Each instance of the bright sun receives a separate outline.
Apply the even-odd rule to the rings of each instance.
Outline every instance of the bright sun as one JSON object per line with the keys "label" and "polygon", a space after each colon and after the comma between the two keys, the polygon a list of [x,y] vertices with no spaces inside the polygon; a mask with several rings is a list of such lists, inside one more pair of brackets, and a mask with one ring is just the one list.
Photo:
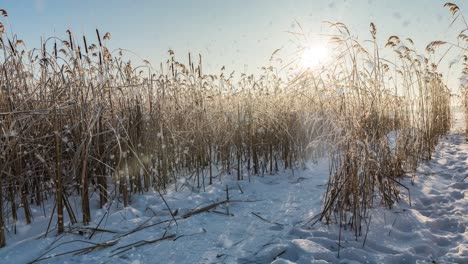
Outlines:
{"label": "bright sun", "polygon": [[310,46],[304,49],[302,55],[302,59],[301,61],[304,68],[313,69],[319,68],[323,63],[325,63],[329,56],[329,51],[327,47],[323,45],[316,45],[314,46]]}

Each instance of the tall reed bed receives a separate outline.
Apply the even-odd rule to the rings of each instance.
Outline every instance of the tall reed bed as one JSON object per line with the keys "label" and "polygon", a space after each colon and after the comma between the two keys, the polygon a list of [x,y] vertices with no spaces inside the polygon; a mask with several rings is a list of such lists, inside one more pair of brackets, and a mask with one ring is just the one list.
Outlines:
{"label": "tall reed bed", "polygon": [[[272,174],[281,169],[295,168],[311,158],[320,156],[333,136],[333,124],[311,98],[299,94],[285,85],[270,67],[261,76],[243,75],[234,81],[234,75],[222,72],[218,75],[203,74],[202,57],[188,54],[185,65],[177,61],[174,53],[169,51],[169,59],[156,70],[145,61],[136,67],[124,58],[122,50],[111,51],[106,44],[110,39],[110,33],[103,34],[97,30],[94,36],[78,36],[69,30],[63,39],[53,38],[44,39],[40,49],[27,49],[26,44],[15,35],[9,35],[2,29],[0,64],[0,193],[1,221],[0,246],[5,246],[5,232],[15,233],[17,220],[24,217],[29,224],[32,220],[31,206],[44,206],[45,201],[51,199],[55,204],[52,212],[48,212],[59,233],[64,232],[66,219],[72,224],[81,223],[87,226],[91,221],[91,199],[98,200],[99,207],[106,207],[113,201],[121,201],[123,206],[131,204],[131,195],[151,190],[162,191],[170,184],[180,187],[177,180],[181,177],[188,178],[196,189],[202,189],[223,177],[234,177],[240,181],[253,175]],[[77,208],[70,201],[71,196],[80,198],[80,204]],[[9,17],[3,9],[4,21]]]}
{"label": "tall reed bed", "polygon": [[327,96],[324,102],[325,108],[334,113],[335,123],[340,124],[341,135],[332,154],[329,184],[324,199],[323,211],[318,219],[328,223],[337,222],[341,227],[354,230],[356,237],[360,235],[365,222],[370,221],[369,209],[378,204],[391,208],[400,198],[400,191],[406,187],[399,182],[405,172],[415,171],[419,161],[430,159],[439,138],[449,130],[451,125],[450,100],[450,91],[442,81],[442,77],[433,61],[432,48],[438,44],[436,42],[427,48],[427,57],[418,55],[411,39],[401,39],[397,36],[391,36],[385,46],[396,54],[393,61],[380,57],[381,49],[377,43],[377,27],[370,23],[370,41],[360,42],[351,36],[346,26],[341,23],[335,23],[330,26],[335,28],[338,33],[332,37],[336,55],[331,63],[336,66],[328,68],[319,76],[309,75],[304,78],[320,78],[318,89],[329,90],[333,95]]}
{"label": "tall reed bed", "polygon": [[[205,74],[201,56],[187,54],[184,65],[177,60],[173,51],[169,51],[168,60],[155,69],[147,61],[135,66],[125,58],[123,50],[110,51],[107,44],[111,36],[98,31],[92,36],[78,36],[68,30],[64,39],[46,38],[38,49],[28,49],[18,36],[6,34],[4,24],[0,24],[0,84],[0,247],[5,245],[5,232],[13,233],[20,215],[30,224],[32,220],[31,206],[42,206],[50,198],[56,204],[49,214],[56,224],[58,233],[65,232],[65,218],[72,224],[80,223],[86,225],[92,221],[90,199],[96,199],[100,207],[106,207],[113,201],[121,201],[124,207],[131,203],[132,195],[153,190],[163,192],[171,183],[178,189],[180,177],[188,179],[194,189],[202,190],[208,185],[225,177],[248,181],[252,175],[273,174],[282,169],[294,169],[309,160],[331,153],[331,174],[320,220],[348,225],[360,234],[362,221],[368,221],[368,209],[379,202],[390,208],[400,197],[399,177],[406,171],[414,171],[419,161],[430,158],[439,137],[450,128],[450,92],[444,84],[430,53],[424,58],[414,51],[412,40],[391,36],[385,48],[395,51],[394,61],[383,60],[377,40],[377,28],[371,23],[370,42],[361,43],[353,38],[344,24],[334,23],[337,34],[330,38],[335,53],[329,64],[318,70],[291,71],[283,80],[273,67],[267,68],[258,76],[243,74],[238,77],[223,70],[217,75]],[[79,196],[81,203],[77,208],[69,201],[72,196]],[[439,44],[433,43],[427,50],[431,51]],[[5,10],[0,10],[6,21],[8,16]]]}
{"label": "tall reed bed", "polygon": [[456,41],[452,42],[438,41],[444,45],[449,45],[451,50],[453,48],[459,51],[458,62],[461,62],[462,68],[459,79],[460,83],[460,93],[465,113],[466,127],[466,133],[468,133],[468,54],[468,23],[459,7],[455,4],[451,3],[446,3],[444,7],[448,8],[451,14],[453,19],[452,24],[456,24],[454,23],[458,21],[461,29],[456,37]]}

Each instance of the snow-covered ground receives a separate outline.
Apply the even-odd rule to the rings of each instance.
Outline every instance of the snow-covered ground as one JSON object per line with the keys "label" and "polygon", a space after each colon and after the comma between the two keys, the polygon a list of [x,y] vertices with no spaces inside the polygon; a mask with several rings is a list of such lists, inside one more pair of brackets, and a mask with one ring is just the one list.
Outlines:
{"label": "snow-covered ground", "polygon": [[[468,221],[468,199],[466,192],[468,185],[468,143],[463,132],[463,116],[458,112],[453,130],[440,143],[431,161],[421,165],[417,173],[409,175],[401,182],[410,189],[411,205],[406,191],[402,190],[404,197],[392,210],[377,208],[373,211],[368,234],[364,244],[364,235],[356,239],[351,231],[343,231],[338,259],[338,227],[333,225],[327,226],[321,223],[311,226],[308,222],[321,210],[321,201],[328,175],[328,165],[326,159],[314,164],[309,164],[307,168],[283,171],[276,175],[255,176],[248,180],[237,182],[233,176],[224,176],[204,191],[197,191],[191,185],[190,181],[180,184],[177,192],[171,189],[164,195],[177,220],[177,225],[157,193],[133,196],[131,206],[127,208],[115,201],[108,210],[98,209],[93,210],[93,222],[90,226],[113,232],[94,232],[84,229],[73,228],[66,234],[57,236],[54,229],[44,238],[50,213],[44,216],[42,208],[33,208],[35,217],[33,225],[18,224],[17,234],[13,235],[10,229],[7,235],[7,247],[0,249],[0,263],[26,263],[42,257],[42,263],[262,263],[468,263],[468,234],[466,228]],[[224,203],[208,211],[192,211],[226,200],[226,187],[229,192],[230,205]],[[58,256],[62,253],[89,247],[104,242],[110,243],[88,251]],[[52,204],[45,209],[52,210]],[[93,205],[97,208],[97,199]],[[54,216],[52,228],[56,220]]]}

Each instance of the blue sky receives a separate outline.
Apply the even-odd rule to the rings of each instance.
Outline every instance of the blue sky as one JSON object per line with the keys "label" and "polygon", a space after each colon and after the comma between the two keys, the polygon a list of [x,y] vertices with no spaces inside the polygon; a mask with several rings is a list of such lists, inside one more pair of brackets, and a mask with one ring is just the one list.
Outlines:
{"label": "blue sky", "polygon": [[[65,30],[70,29],[78,36],[85,34],[93,38],[95,28],[99,28],[101,32],[111,32],[112,36],[109,46],[129,49],[156,65],[167,59],[167,49],[173,49],[181,60],[185,60],[188,50],[196,54],[201,53],[205,59],[205,69],[216,71],[224,65],[230,70],[254,72],[261,66],[268,64],[268,58],[275,49],[282,47],[293,49],[298,43],[288,31],[298,31],[295,20],[301,24],[306,32],[312,36],[329,33],[328,29],[321,21],[342,21],[351,28],[353,33],[363,39],[369,37],[368,30],[370,22],[375,22],[382,44],[391,35],[398,35],[412,38],[422,50],[429,41],[449,37],[453,40],[456,31],[447,29],[451,19],[448,11],[442,7],[446,0],[335,0],[331,1],[301,0],[278,1],[272,0],[238,0],[234,1],[212,0],[185,1],[179,0],[140,0],[136,1],[114,0],[110,1],[98,0],[1,0],[0,7],[9,11],[9,19],[14,32],[18,34],[20,39],[24,39],[30,48],[39,46],[41,36],[51,36],[66,37]],[[468,3],[459,0],[455,1],[464,11],[468,10]]]}

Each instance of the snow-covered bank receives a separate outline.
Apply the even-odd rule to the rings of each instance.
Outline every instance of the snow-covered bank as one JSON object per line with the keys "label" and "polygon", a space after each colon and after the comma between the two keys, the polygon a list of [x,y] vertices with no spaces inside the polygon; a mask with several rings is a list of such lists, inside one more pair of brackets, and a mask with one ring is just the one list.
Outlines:
{"label": "snow-covered bank", "polygon": [[[422,164],[416,173],[409,175],[401,182],[410,189],[411,198],[404,188],[402,200],[391,210],[376,208],[368,220],[369,226],[356,241],[353,231],[345,230],[341,231],[340,254],[338,259],[339,228],[334,225],[326,226],[321,223],[311,226],[307,222],[320,211],[322,195],[326,189],[328,165],[326,159],[305,169],[287,170],[277,174],[251,177],[251,182],[246,181],[237,182],[234,176],[224,176],[203,192],[194,190],[188,180],[178,192],[170,189],[165,196],[177,220],[177,225],[156,192],[132,197],[131,207],[122,209],[122,204],[114,203],[109,210],[97,209],[93,211],[93,227],[98,226],[102,230],[94,233],[90,230],[74,228],[66,234],[55,237],[55,229],[45,238],[38,238],[47,228],[49,217],[42,216],[42,208],[34,208],[35,220],[32,225],[18,224],[18,235],[13,235],[9,229],[7,247],[0,249],[0,263],[26,263],[37,259],[42,255],[43,260],[38,263],[254,263],[468,263],[468,234],[466,228],[468,221],[468,200],[466,196],[468,168],[468,144],[463,133],[463,117],[457,113],[454,130],[442,139],[431,161]],[[227,199],[226,185],[231,203],[223,203],[209,210],[194,211]],[[93,246],[84,253],[60,256],[58,254]],[[110,242],[96,247],[91,243]],[[45,209],[53,210],[51,205]],[[96,199],[93,207],[97,207]]]}
{"label": "snow-covered bank", "polygon": [[[57,237],[50,233],[47,238],[38,239],[22,237],[24,241],[14,236],[8,238],[17,241],[0,250],[0,258],[11,263],[22,263],[34,260],[43,253],[55,246],[61,245],[43,257],[91,246],[84,242],[63,243],[77,240],[97,243],[112,240],[119,237],[118,243],[113,247],[84,254],[44,259],[45,263],[107,262],[112,263],[205,263],[224,262],[231,263],[255,261],[270,262],[279,254],[283,245],[298,226],[319,212],[323,193],[326,187],[328,165],[325,160],[309,169],[288,170],[276,175],[255,176],[248,180],[238,182],[229,176],[224,176],[223,180],[206,187],[206,192],[193,191],[188,182],[183,189],[176,192],[171,190],[165,196],[172,210],[176,212],[175,219],[180,218],[192,211],[226,199],[226,186],[228,187],[230,203],[227,208],[225,204],[206,212],[200,213],[177,221],[177,225],[173,222],[163,222],[172,218],[156,193],[134,196],[131,207],[118,209],[113,205],[99,227],[116,233],[96,233],[91,240],[87,239],[91,234],[78,235],[68,234]],[[164,236],[176,235],[171,239],[140,247],[112,257],[117,251],[111,251],[116,248],[140,241],[160,238]],[[106,212],[100,209],[93,212],[94,226],[97,225]],[[42,225],[34,224],[29,231],[41,229],[45,231],[47,223],[42,220]],[[124,235],[140,226],[149,226],[160,222],[164,223],[143,229],[128,235]],[[24,248],[34,248],[25,255]]]}

